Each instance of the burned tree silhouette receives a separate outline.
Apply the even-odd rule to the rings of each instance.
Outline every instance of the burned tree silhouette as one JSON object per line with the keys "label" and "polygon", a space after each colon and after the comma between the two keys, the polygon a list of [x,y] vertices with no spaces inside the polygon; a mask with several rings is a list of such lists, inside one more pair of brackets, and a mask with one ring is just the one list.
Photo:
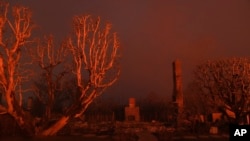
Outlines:
{"label": "burned tree silhouette", "polygon": [[31,122],[26,117],[25,119],[25,114],[20,104],[17,100],[18,100],[15,95],[16,90],[16,86],[20,83],[21,79],[20,72],[18,71],[19,63],[21,55],[21,51],[24,47],[28,43],[31,36],[31,32],[34,26],[31,20],[31,12],[28,8],[21,6],[16,6],[12,7],[12,13],[10,14],[8,13],[9,9],[9,4],[1,1],[0,4],[0,48],[1,46],[0,55],[0,84],[1,90],[3,93],[4,98],[7,104],[6,108],[8,113],[16,120],[18,124],[21,128],[25,129],[28,134],[33,134],[33,128]]}
{"label": "burned tree silhouette", "polygon": [[105,89],[113,85],[116,81],[120,73],[120,70],[117,65],[118,52],[119,44],[116,33],[111,34],[111,24],[104,25],[104,29],[101,29],[100,17],[94,18],[89,15],[84,16],[76,16],[73,18],[74,34],[67,41],[67,47],[71,52],[74,66],[72,66],[72,71],[75,75],[76,80],[76,84],[78,88],[77,100],[67,109],[65,115],[57,122],[53,126],[46,130],[41,134],[46,135],[53,135],[66,125],[70,118],[76,118],[82,116],[90,104],[97,97],[102,94]]}
{"label": "burned tree silhouette", "polygon": [[[54,122],[46,127],[42,126],[38,128],[32,122],[32,117],[28,118],[27,114],[22,107],[20,100],[16,95],[18,86],[23,77],[19,71],[20,64],[20,59],[24,52],[22,52],[24,47],[30,47],[28,45],[32,30],[34,25],[31,21],[31,12],[28,8],[21,6],[12,7],[12,16],[8,14],[9,8],[9,4],[1,1],[0,4],[0,90],[3,95],[3,98],[6,102],[6,106],[0,105],[1,109],[5,111],[14,118],[20,127],[30,135],[40,135],[47,136],[54,135],[68,123],[70,119],[82,116],[90,104],[97,97],[102,94],[105,89],[113,85],[117,80],[120,73],[120,70],[118,66],[118,57],[119,42],[116,33],[111,33],[111,24],[106,24],[102,25],[100,21],[100,17],[94,18],[89,15],[85,16],[75,16],[73,19],[73,24],[74,34],[65,41],[62,49],[57,49],[58,53],[53,46],[52,38],[47,38],[46,46],[39,46],[37,52],[33,58],[45,72],[48,92],[46,114],[48,120],[51,116],[51,109],[54,103],[55,95],[55,82],[60,80],[63,74],[59,74],[57,78],[52,78],[53,69],[59,64],[62,63],[66,49],[72,55],[68,57],[73,61],[71,69],[69,72],[73,72],[77,88],[75,96],[75,101],[68,106],[63,115]],[[20,98],[22,98],[23,93],[20,89],[19,94]],[[31,43],[35,43],[33,39]]]}
{"label": "burned tree silhouette", "polygon": [[[52,110],[55,102],[55,97],[56,97],[55,93],[60,89],[60,82],[65,74],[69,73],[69,71],[63,66],[61,65],[65,64],[65,60],[67,56],[67,50],[65,44],[63,44],[58,47],[55,46],[53,36],[51,35],[46,37],[45,38],[45,42],[43,42],[39,40],[38,43],[37,47],[33,50],[30,51],[30,55],[32,58],[33,62],[38,64],[38,65],[42,71],[45,82],[46,90],[42,90],[45,91],[46,95],[42,95],[41,89],[38,85],[34,85],[34,91],[38,99],[41,102],[46,106],[45,111],[45,117],[48,121],[51,117]],[[60,71],[55,70],[59,67],[61,67]]]}
{"label": "burned tree silhouette", "polygon": [[196,83],[202,91],[202,94],[207,97],[208,100],[225,113],[232,123],[238,123],[242,122],[243,118],[249,113],[250,91],[250,60],[246,58],[231,58],[227,59],[224,59],[212,61],[207,61],[206,63],[199,65],[195,71],[195,77]]}

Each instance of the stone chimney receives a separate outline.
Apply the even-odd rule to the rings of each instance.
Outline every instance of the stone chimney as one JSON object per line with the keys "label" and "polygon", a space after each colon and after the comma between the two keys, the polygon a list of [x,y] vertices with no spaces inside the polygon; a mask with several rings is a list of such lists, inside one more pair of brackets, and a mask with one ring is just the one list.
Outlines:
{"label": "stone chimney", "polygon": [[135,98],[129,98],[129,106],[130,108],[134,108],[136,103],[135,102]]}
{"label": "stone chimney", "polygon": [[176,125],[179,126],[180,126],[181,115],[183,111],[183,96],[182,79],[182,75],[181,62],[179,60],[175,60],[173,63],[173,80],[174,84],[173,93],[173,103],[175,104],[176,112],[175,114],[177,115],[176,118],[177,118],[176,121]]}
{"label": "stone chimney", "polygon": [[129,98],[129,102],[128,107],[125,107],[125,120],[128,121],[140,121],[139,107],[136,106],[136,103],[135,98]]}
{"label": "stone chimney", "polygon": [[174,89],[173,98],[173,102],[176,102],[178,106],[178,110],[180,107],[182,110],[183,106],[183,94],[182,81],[182,77],[181,62],[179,60],[175,60],[173,63],[173,73]]}

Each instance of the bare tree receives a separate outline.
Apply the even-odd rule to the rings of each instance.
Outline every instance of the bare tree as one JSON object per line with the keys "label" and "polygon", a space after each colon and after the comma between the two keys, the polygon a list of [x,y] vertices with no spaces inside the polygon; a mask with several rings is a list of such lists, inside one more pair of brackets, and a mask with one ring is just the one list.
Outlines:
{"label": "bare tree", "polygon": [[34,26],[31,21],[31,12],[28,8],[20,6],[16,6],[12,8],[12,16],[8,13],[9,9],[9,4],[4,2],[0,2],[0,45],[1,49],[0,50],[0,86],[7,104],[6,108],[9,114],[14,117],[14,118],[21,127],[27,129],[28,133],[32,133],[32,127],[30,127],[30,123],[25,119],[25,114],[17,100],[15,96],[16,87],[20,82],[18,70],[19,63],[21,55],[22,48],[26,45],[31,35],[31,31]]}
{"label": "bare tree", "polygon": [[86,16],[75,16],[73,19],[74,35],[69,38],[67,42],[67,46],[72,54],[73,62],[74,66],[73,66],[72,70],[75,75],[76,80],[76,84],[78,88],[77,100],[68,108],[66,113],[61,119],[48,129],[43,132],[43,135],[54,135],[59,130],[66,125],[70,118],[75,118],[79,117],[84,114],[87,108],[93,101],[96,97],[102,94],[104,90],[115,83],[120,73],[120,69],[117,67],[117,63],[119,43],[117,37],[116,33],[111,34],[111,24],[105,24],[103,30],[100,21],[100,17],[94,18],[89,15]]}
{"label": "bare tree", "polygon": [[224,111],[230,120],[234,123],[240,123],[242,119],[246,114],[250,112],[248,108],[250,99],[250,63],[249,59],[245,58],[231,58],[227,59],[224,59],[212,61],[208,61],[203,64],[198,66],[195,72],[195,79],[203,93],[207,98],[211,102],[218,107]]}
{"label": "bare tree", "polygon": [[[45,37],[46,42],[42,42],[38,41],[38,45],[34,52],[30,51],[32,52],[30,54],[33,59],[34,63],[35,61],[42,70],[43,75],[45,78],[46,92],[46,96],[42,95],[40,91],[39,93],[39,88],[35,86],[35,93],[38,99],[46,106],[45,111],[45,116],[46,120],[50,119],[53,107],[55,100],[55,93],[59,88],[60,90],[60,82],[65,74],[69,72],[62,66],[65,61],[66,55],[67,57],[67,52],[65,44],[63,44],[56,48],[52,35],[47,37]],[[55,69],[59,68],[57,67],[61,67],[60,71]]]}
{"label": "bare tree", "polygon": [[[0,90],[7,105],[6,107],[0,105],[1,111],[5,110],[7,112],[16,120],[20,127],[26,131],[29,135],[33,135],[37,134],[47,136],[54,135],[68,123],[70,119],[80,117],[86,110],[90,103],[98,96],[102,94],[104,90],[114,84],[118,78],[120,71],[119,67],[117,65],[118,52],[119,44],[116,33],[111,33],[111,24],[106,24],[104,25],[100,24],[100,18],[93,18],[90,16],[77,16],[73,18],[74,28],[74,34],[64,42],[65,44],[56,50],[53,45],[53,41],[50,37],[46,39],[46,44],[39,44],[37,50],[37,54],[34,54],[33,61],[36,61],[44,72],[46,81],[48,96],[46,100],[46,116],[48,120],[51,116],[51,109],[54,103],[56,86],[64,74],[64,71],[54,77],[55,68],[62,63],[65,57],[66,49],[71,52],[71,58],[73,62],[72,71],[75,76],[77,89],[75,95],[75,101],[68,107],[63,116],[58,119],[54,124],[43,127],[38,130],[32,122],[27,116],[21,105],[23,92],[21,87],[18,87],[22,81],[23,77],[19,71],[20,65],[21,65],[20,60],[24,46],[26,46],[31,36],[31,31],[34,26],[31,21],[31,13],[28,8],[21,6],[12,7],[12,16],[7,13],[9,9],[9,3],[0,2]],[[18,91],[19,101],[16,94]],[[39,93],[37,95],[39,99]]]}

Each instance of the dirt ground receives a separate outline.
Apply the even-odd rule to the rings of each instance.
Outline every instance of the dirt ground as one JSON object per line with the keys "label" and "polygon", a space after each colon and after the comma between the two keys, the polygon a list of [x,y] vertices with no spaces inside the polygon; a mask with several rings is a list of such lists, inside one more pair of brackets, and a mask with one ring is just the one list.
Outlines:
{"label": "dirt ground", "polygon": [[95,137],[97,136],[93,137],[89,137],[77,136],[54,136],[56,137],[37,138],[39,137],[34,138],[30,138],[14,137],[0,137],[0,140],[3,141],[115,141],[110,137]]}

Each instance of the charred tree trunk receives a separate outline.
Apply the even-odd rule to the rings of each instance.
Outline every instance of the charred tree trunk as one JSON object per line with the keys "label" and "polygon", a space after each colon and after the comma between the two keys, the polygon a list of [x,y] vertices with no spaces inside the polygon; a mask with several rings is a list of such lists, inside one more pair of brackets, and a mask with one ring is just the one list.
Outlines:
{"label": "charred tree trunk", "polygon": [[89,105],[91,103],[80,106],[80,101],[79,101],[77,102],[72,105],[67,109],[65,114],[51,126],[48,128],[42,131],[39,134],[43,136],[53,136],[57,134],[63,127],[65,127],[72,118],[75,118],[75,116],[80,110],[81,112],[83,107],[84,111],[82,112],[86,112],[85,111]]}
{"label": "charred tree trunk", "polygon": [[24,112],[22,108],[20,107],[18,103],[14,97],[14,94],[13,92],[12,94],[13,96],[10,97],[13,97],[12,101],[11,99],[12,104],[11,104],[13,107],[13,111],[8,111],[8,112],[17,122],[17,123],[22,130],[24,131],[24,135],[31,136],[33,136],[35,132],[34,127],[32,121],[33,120],[31,116],[30,117],[29,113]]}
{"label": "charred tree trunk", "polygon": [[46,129],[43,131],[41,133],[42,136],[51,136],[56,135],[57,132],[58,134],[59,130],[60,130],[69,122],[70,116],[67,116],[65,115],[61,117],[57,122],[47,129]]}

